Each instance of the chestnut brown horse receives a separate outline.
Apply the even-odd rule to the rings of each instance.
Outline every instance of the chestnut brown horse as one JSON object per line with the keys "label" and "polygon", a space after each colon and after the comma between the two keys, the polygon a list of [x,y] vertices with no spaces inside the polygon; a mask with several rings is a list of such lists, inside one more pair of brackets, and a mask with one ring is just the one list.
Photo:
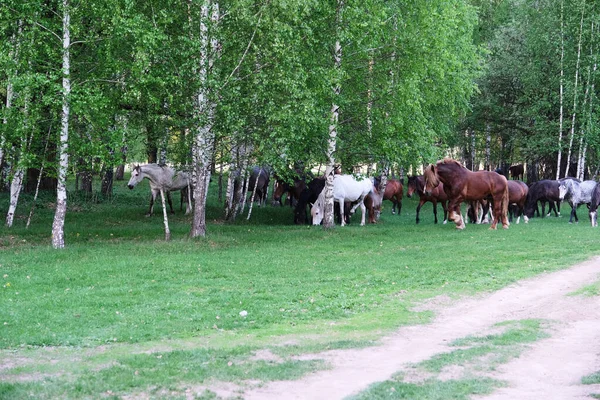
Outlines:
{"label": "chestnut brown horse", "polygon": [[449,200],[448,208],[449,212],[449,219],[456,223],[456,229],[464,229],[465,225],[460,210],[460,204],[465,201],[470,201],[484,199],[492,199],[494,219],[489,229],[496,229],[497,223],[501,220],[503,228],[508,229],[509,224],[507,216],[509,197],[508,185],[505,177],[491,171],[470,171],[453,159],[445,159],[426,167],[424,171],[425,191],[429,193],[442,182],[444,186],[444,190]]}
{"label": "chestnut brown horse", "polygon": [[517,180],[508,180],[509,200],[509,221],[512,223],[513,215],[517,215],[517,225],[520,221],[521,214],[523,215],[525,224],[528,222],[528,217],[524,213],[525,206],[527,198],[527,195],[529,191],[529,187],[524,182]]}
{"label": "chestnut brown horse", "polygon": [[434,220],[436,224],[438,223],[437,212],[437,203],[440,202],[444,212],[444,225],[447,221],[447,216],[448,212],[447,205],[448,198],[443,188],[443,184],[441,182],[437,187],[433,189],[429,195],[425,193],[424,189],[425,185],[425,181],[422,175],[418,176],[408,176],[407,197],[411,198],[415,192],[420,196],[420,200],[416,210],[416,223],[418,224],[420,220],[419,216],[421,207],[427,202],[431,202],[433,205]]}

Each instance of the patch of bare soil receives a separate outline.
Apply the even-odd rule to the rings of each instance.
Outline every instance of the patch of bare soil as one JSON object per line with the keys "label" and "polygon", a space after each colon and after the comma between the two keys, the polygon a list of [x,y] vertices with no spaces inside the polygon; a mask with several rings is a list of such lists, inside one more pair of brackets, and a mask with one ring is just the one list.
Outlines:
{"label": "patch of bare soil", "polygon": [[[361,349],[328,351],[317,355],[332,365],[330,370],[315,373],[300,380],[275,382],[247,391],[243,396],[246,400],[261,399],[340,399],[366,389],[370,384],[390,379],[395,372],[410,369],[410,365],[428,359],[437,354],[452,351],[448,344],[455,339],[487,333],[497,323],[509,320],[540,319],[553,321],[550,337],[529,345],[520,357],[498,367],[485,375],[507,382],[507,386],[482,399],[589,399],[589,393],[600,393],[600,387],[580,384],[582,377],[600,370],[600,297],[566,296],[581,287],[597,280],[600,272],[600,257],[567,269],[526,280],[490,294],[461,300],[448,305],[446,301],[434,302],[437,316],[430,324],[404,327],[382,341],[380,346]],[[450,376],[461,371],[448,371]]]}

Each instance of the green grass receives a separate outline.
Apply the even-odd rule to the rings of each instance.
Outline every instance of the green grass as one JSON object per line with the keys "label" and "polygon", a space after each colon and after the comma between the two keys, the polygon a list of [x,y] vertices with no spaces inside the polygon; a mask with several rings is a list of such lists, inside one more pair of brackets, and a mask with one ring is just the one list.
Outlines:
{"label": "green grass", "polygon": [[442,381],[431,379],[421,383],[407,383],[399,381],[388,381],[374,385],[367,391],[355,396],[348,398],[352,400],[407,399],[434,400],[465,400],[469,399],[474,395],[483,395],[491,393],[495,388],[503,386],[501,382],[487,378],[479,378],[475,379],[453,380]]}
{"label": "green grass", "polygon": [[588,297],[599,296],[600,294],[600,281],[584,286],[573,292],[568,295],[574,296],[578,296],[577,295]]}
{"label": "green grass", "polygon": [[582,378],[582,384],[600,384],[600,371],[594,373],[589,375]]}
{"label": "green grass", "polygon": [[[124,353],[152,352],[164,345],[170,350],[189,350],[190,342],[215,354],[240,347],[270,347],[282,355],[346,346],[366,346],[401,325],[427,322],[432,314],[410,311],[414,304],[436,295],[460,296],[498,289],[523,278],[563,268],[598,254],[596,233],[587,223],[569,225],[566,218],[533,219],[529,224],[511,225],[509,230],[490,231],[486,225],[468,225],[464,231],[456,231],[452,225],[434,225],[430,203],[421,209],[421,224],[415,226],[416,199],[404,199],[402,216],[390,215],[391,204],[385,203],[380,224],[358,227],[358,214],[350,226],[326,231],[319,227],[293,226],[291,208],[254,208],[250,222],[241,216],[235,224],[224,223],[214,188],[207,206],[208,237],[196,240],[188,239],[191,217],[179,212],[169,216],[173,240],[165,243],[161,211],[155,208],[155,217],[145,218],[149,191],[147,186],[130,191],[118,183],[112,200],[70,193],[65,227],[67,248],[58,252],[49,245],[55,195],[49,192],[39,199],[31,228],[24,228],[32,197],[23,193],[13,229],[0,228],[0,338],[0,359],[23,358],[34,360],[26,365],[29,375],[43,374],[51,357],[44,352],[46,346],[59,346],[56,371],[73,366],[72,376],[80,376],[89,364],[101,370]],[[0,192],[0,213],[7,214],[8,194]],[[104,364],[96,361],[95,350],[103,346]],[[70,377],[53,376],[67,386]],[[40,378],[18,385],[38,385]],[[0,392],[11,390],[6,382]]]}

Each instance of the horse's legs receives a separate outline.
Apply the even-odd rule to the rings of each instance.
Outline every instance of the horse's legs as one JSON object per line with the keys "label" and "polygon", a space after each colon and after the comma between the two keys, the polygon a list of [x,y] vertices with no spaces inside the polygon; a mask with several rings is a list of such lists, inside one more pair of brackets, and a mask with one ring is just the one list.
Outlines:
{"label": "horse's legs", "polygon": [[433,207],[434,219],[434,223],[436,224],[438,223],[437,212],[437,201],[433,200],[435,201],[432,201]]}
{"label": "horse's legs", "polygon": [[392,197],[393,198],[390,198],[391,203],[392,201],[392,214],[396,214],[396,207],[397,203],[394,197]]}
{"label": "horse's legs", "polygon": [[397,195],[396,198],[396,199],[398,207],[398,214],[400,217],[401,213],[402,205],[402,201],[400,197],[399,199]]}
{"label": "horse's legs", "polygon": [[159,191],[157,190],[151,190],[151,194],[150,205],[148,213],[145,215],[150,216],[154,215],[153,214],[153,208],[155,200]]}
{"label": "horse's legs", "polygon": [[442,206],[444,213],[444,219],[443,224],[446,224],[448,220],[448,212],[447,201],[441,201]]}
{"label": "horse's legs", "polygon": [[575,220],[575,222],[578,222],[578,218],[576,212],[577,207],[578,205],[572,202],[569,202],[572,208],[571,211],[569,223],[572,223],[573,221],[573,217]]}
{"label": "horse's legs", "polygon": [[419,216],[420,214],[420,210],[422,206],[425,202],[426,201],[420,200],[418,207],[417,205],[416,214],[416,224],[419,224],[420,220]]}
{"label": "horse's legs", "polygon": [[174,213],[172,202],[171,192],[167,190],[166,193],[167,200],[170,208],[171,214],[175,214]]}
{"label": "horse's legs", "polygon": [[340,214],[341,220],[340,222],[341,226],[345,226],[346,225],[345,221],[344,212],[344,200],[343,198],[339,200]]}
{"label": "horse's legs", "polygon": [[462,217],[460,209],[460,205],[461,201],[458,199],[452,199],[454,200],[450,200],[448,208],[449,208],[449,219],[454,222],[455,222],[457,230],[458,229],[464,229],[465,225]]}
{"label": "horse's legs", "polygon": [[365,224],[366,208],[363,201],[360,202],[361,214],[361,224],[359,225],[364,226]]}

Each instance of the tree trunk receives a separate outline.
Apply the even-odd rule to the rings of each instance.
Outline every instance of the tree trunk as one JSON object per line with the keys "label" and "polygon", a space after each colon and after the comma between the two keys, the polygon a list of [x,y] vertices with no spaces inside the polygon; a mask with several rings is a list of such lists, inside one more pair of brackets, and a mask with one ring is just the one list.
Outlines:
{"label": "tree trunk", "polygon": [[577,103],[578,85],[579,71],[582,40],[583,26],[585,6],[585,1],[583,3],[582,12],[580,26],[580,31],[578,45],[578,49],[576,67],[575,71],[574,94],[574,98],[572,118],[572,124],[570,133],[569,146],[566,167],[565,174],[565,178],[569,173],[571,156],[572,152],[572,148],[574,137],[575,131],[576,111]]}
{"label": "tree trunk", "polygon": [[199,123],[193,144],[193,156],[195,160],[194,166],[196,179],[196,184],[194,188],[194,213],[190,237],[206,236],[206,202],[211,173],[211,164],[214,141],[213,129],[215,105],[211,104],[208,78],[209,66],[209,34],[208,29],[210,8],[213,7],[213,18],[218,18],[218,4],[212,4],[206,1],[201,7],[200,40],[201,45],[199,63],[199,70],[200,90],[196,97],[194,108],[196,118]]}
{"label": "tree trunk", "polygon": [[341,87],[341,80],[342,68],[341,70],[342,56],[341,38],[342,22],[341,17],[344,4],[342,0],[337,0],[336,23],[336,37],[334,53],[334,80],[333,84],[334,100],[331,108],[328,144],[327,153],[328,163],[325,173],[326,182],[325,187],[325,197],[323,215],[324,213],[323,226],[326,229],[334,227],[334,209],[333,186],[335,163],[335,155],[337,144],[337,132],[339,121],[339,106]]}
{"label": "tree trunk", "polygon": [[168,221],[168,215],[165,202],[165,193],[163,189],[160,190],[161,199],[163,214],[163,220],[165,228],[165,241],[169,241],[171,238],[171,234]]}
{"label": "tree trunk", "polygon": [[564,112],[563,114],[564,75],[564,0],[561,0],[561,9],[560,13],[561,23],[560,33],[561,37],[561,49],[560,72],[560,78],[559,101],[560,105],[559,118],[559,128],[558,147],[557,166],[556,179],[558,180],[560,177],[561,169],[562,147],[563,126]]}
{"label": "tree trunk", "polygon": [[487,123],[486,126],[486,136],[485,159],[484,170],[489,171],[491,170],[490,164],[491,146],[491,127],[489,123]]}
{"label": "tree trunk", "polygon": [[69,0],[62,0],[63,14],[63,23],[62,54],[63,58],[62,71],[63,76],[62,83],[62,102],[61,129],[58,153],[59,157],[57,193],[56,209],[52,229],[52,244],[55,249],[65,248],[64,231],[64,227],[67,205],[67,201],[66,180],[68,168],[68,145],[70,102],[70,94],[71,90],[70,81],[70,19]]}

